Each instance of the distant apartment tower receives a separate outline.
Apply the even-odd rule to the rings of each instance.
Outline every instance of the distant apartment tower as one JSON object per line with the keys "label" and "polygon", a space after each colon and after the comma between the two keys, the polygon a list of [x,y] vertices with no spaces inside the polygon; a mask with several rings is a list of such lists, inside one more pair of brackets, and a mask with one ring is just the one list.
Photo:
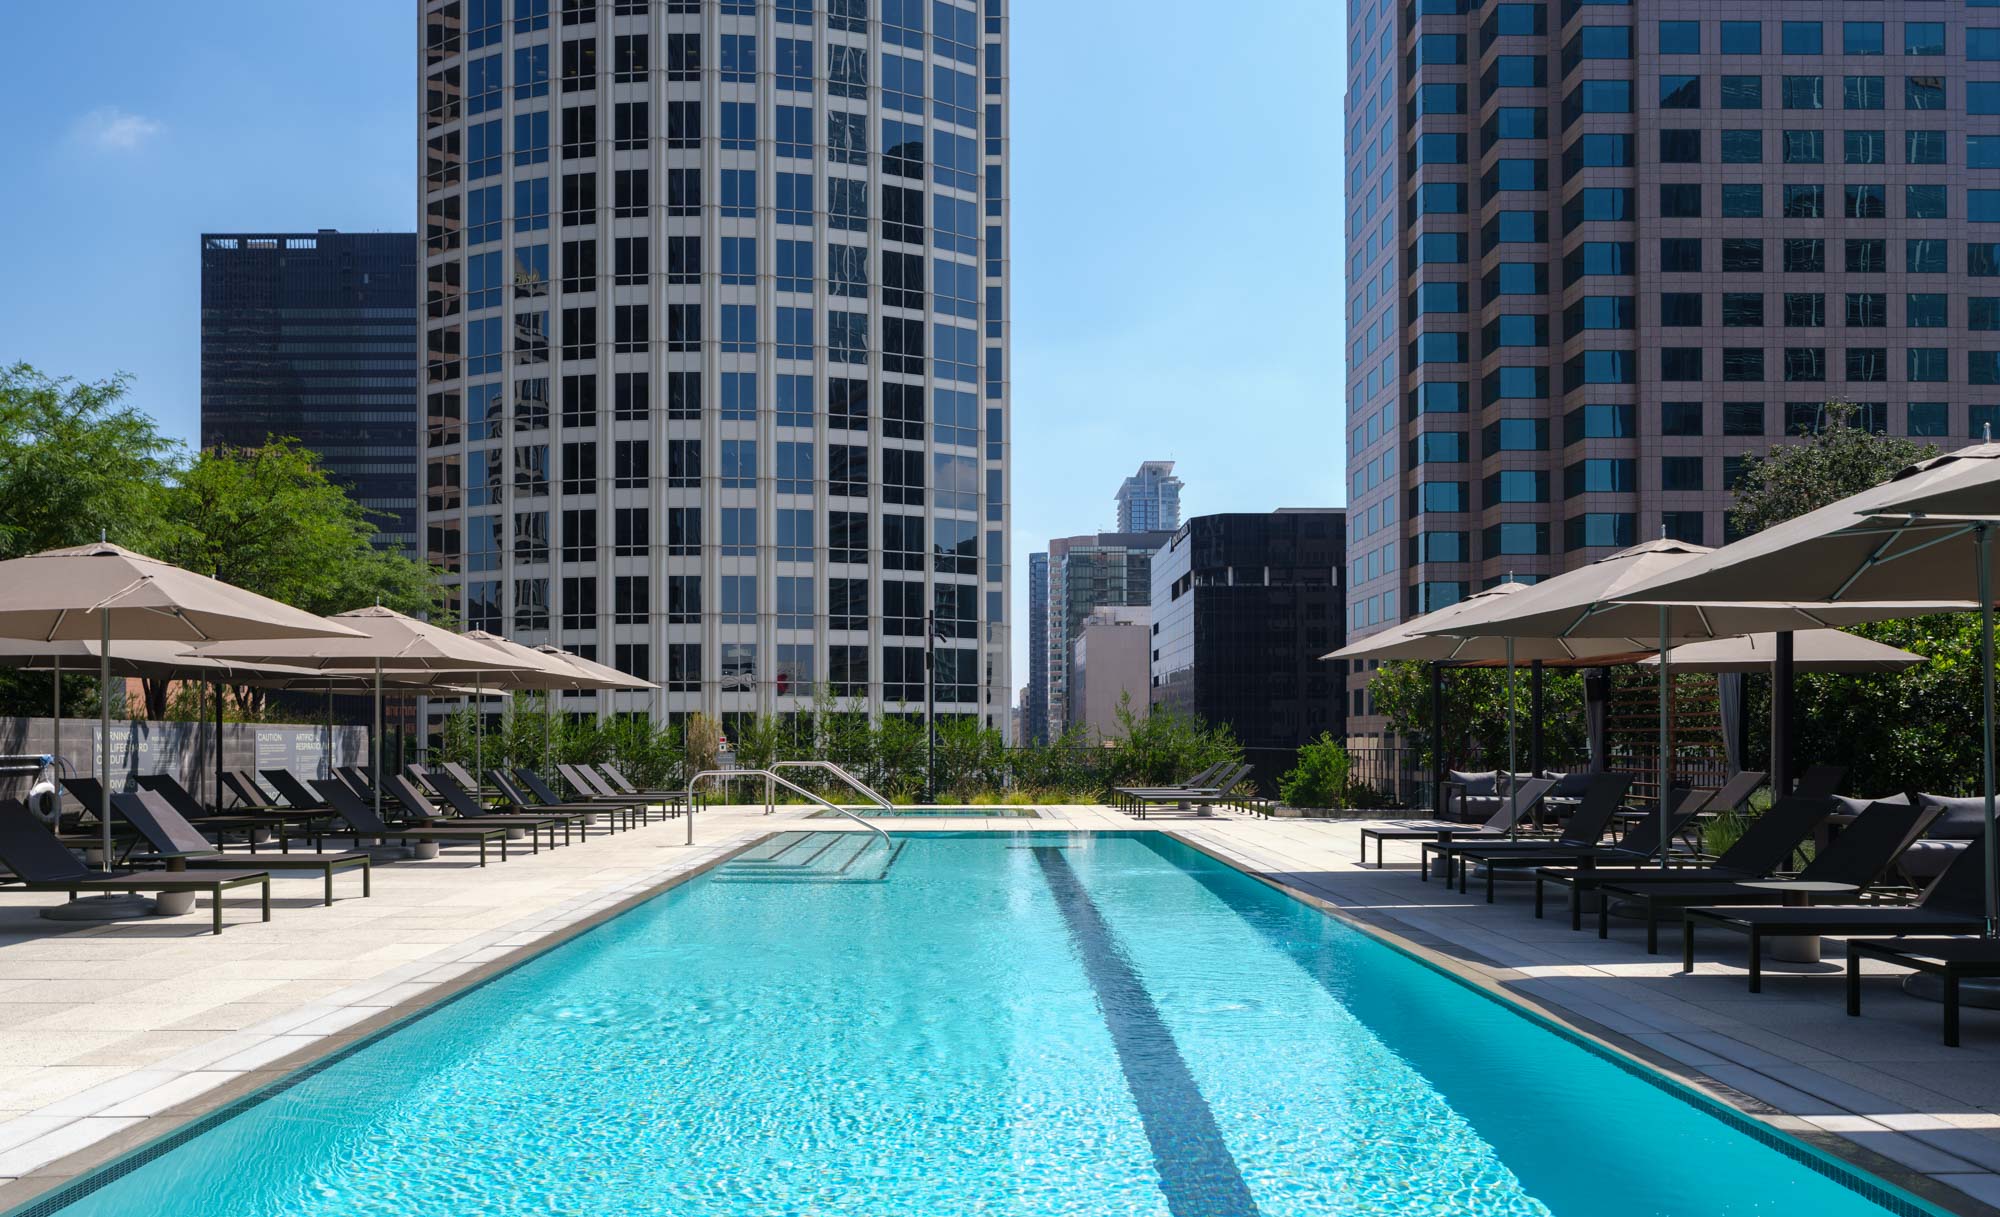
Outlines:
{"label": "distant apartment tower", "polygon": [[1124,738],[1126,731],[1121,709],[1135,721],[1143,721],[1149,712],[1149,608],[1133,606],[1106,606],[1092,609],[1079,624],[1070,654],[1069,692],[1072,724],[1082,727],[1091,743]]}
{"label": "distant apartment tower", "polygon": [[1232,513],[1192,517],[1151,563],[1151,702],[1230,726],[1266,786],[1292,765],[1298,747],[1327,731],[1342,739],[1346,731],[1342,672],[1319,657],[1343,645],[1342,591],[1346,516],[1340,509],[1284,509],[1269,513]]}
{"label": "distant apartment tower", "polygon": [[1022,717],[1025,728],[1024,741],[1045,743],[1051,736],[1048,711],[1049,647],[1049,623],[1050,619],[1049,586],[1050,556],[1046,551],[1029,554],[1028,578],[1029,616],[1029,679],[1023,696]]}
{"label": "distant apartment tower", "polygon": [[428,304],[426,554],[442,568],[463,624],[574,649],[661,684],[657,692],[612,694],[596,707],[677,719],[700,710],[723,719],[807,710],[819,691],[870,715],[923,713],[927,620],[937,622],[937,709],[1009,732],[1007,0],[800,1],[796,0],[425,0],[420,147]]}
{"label": "distant apartment tower", "polygon": [[1155,552],[1172,536],[1165,532],[1091,534],[1051,540],[1049,552],[1046,661],[1048,731],[1052,736],[1077,723],[1068,695],[1068,675],[1072,647],[1084,618],[1096,607],[1147,606],[1151,591],[1151,563]]}
{"label": "distant apartment tower", "polygon": [[[1743,456],[1817,424],[1829,398],[1858,403],[1864,426],[1953,448],[1980,434],[2000,379],[2000,310],[2000,236],[1978,221],[2000,218],[2000,35],[1964,6],[1689,9],[1648,0],[1629,5],[1502,3],[1481,7],[1447,1],[1404,8],[1350,5],[1347,165],[1349,629],[1355,637],[1447,604],[1509,575],[1532,582],[1659,534],[1715,546],[1727,540],[1726,508]],[[1366,672],[1350,674],[1358,707]]]}
{"label": "distant apartment tower", "polygon": [[201,235],[200,435],[202,446],[258,447],[272,436],[291,437],[320,456],[328,473],[371,513],[379,544],[415,555],[417,538],[419,329],[415,233],[344,233],[326,229],[310,233],[206,234]]}
{"label": "distant apartment tower", "polygon": [[1117,505],[1117,530],[1122,533],[1157,531],[1170,532],[1179,527],[1181,479],[1173,476],[1174,461],[1148,461],[1143,462],[1136,474],[1125,479],[1115,497]]}

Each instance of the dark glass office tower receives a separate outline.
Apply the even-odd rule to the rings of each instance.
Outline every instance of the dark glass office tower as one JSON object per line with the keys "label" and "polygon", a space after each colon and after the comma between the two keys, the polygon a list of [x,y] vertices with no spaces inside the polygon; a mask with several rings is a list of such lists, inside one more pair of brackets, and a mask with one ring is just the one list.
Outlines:
{"label": "dark glass office tower", "polygon": [[292,437],[322,457],[328,472],[374,515],[380,545],[398,547],[414,556],[416,538],[418,329],[415,233],[346,234],[322,230],[295,234],[204,234],[201,239],[201,444],[258,447],[273,435]]}
{"label": "dark glass office tower", "polygon": [[1298,746],[1328,732],[1341,739],[1346,731],[1341,675],[1336,666],[1318,658],[1344,644],[1340,574],[1345,558],[1345,512],[1338,509],[1284,509],[1266,514],[1236,513],[1194,517],[1151,561],[1152,702],[1231,726],[1266,789],[1295,762]]}

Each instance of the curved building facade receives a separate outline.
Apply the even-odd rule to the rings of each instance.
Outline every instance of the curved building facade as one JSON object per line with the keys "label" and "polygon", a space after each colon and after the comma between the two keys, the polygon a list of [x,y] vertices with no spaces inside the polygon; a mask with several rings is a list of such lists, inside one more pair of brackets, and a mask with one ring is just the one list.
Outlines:
{"label": "curved building facade", "polygon": [[661,683],[659,692],[576,699],[572,708],[723,717],[804,710],[820,695],[872,714],[922,712],[926,619],[936,621],[938,710],[1008,728],[1007,89],[1005,0],[427,0],[421,7],[423,209],[427,320],[424,536],[429,559],[448,570],[462,624],[572,649]]}

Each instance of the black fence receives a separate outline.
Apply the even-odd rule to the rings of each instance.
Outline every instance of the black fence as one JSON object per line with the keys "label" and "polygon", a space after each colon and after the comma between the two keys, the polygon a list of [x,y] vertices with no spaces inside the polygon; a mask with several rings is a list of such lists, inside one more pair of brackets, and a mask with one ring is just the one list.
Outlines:
{"label": "black fence", "polygon": [[1429,807],[1431,802],[1430,774],[1417,748],[1391,745],[1349,744],[1351,804],[1356,806],[1377,805],[1395,808]]}

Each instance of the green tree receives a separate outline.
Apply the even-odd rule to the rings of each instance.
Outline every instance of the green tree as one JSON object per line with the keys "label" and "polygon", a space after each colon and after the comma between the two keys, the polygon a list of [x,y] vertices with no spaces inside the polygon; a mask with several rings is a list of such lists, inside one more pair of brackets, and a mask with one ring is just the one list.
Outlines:
{"label": "green tree", "polygon": [[1351,768],[1351,759],[1343,746],[1328,733],[1323,734],[1300,748],[1297,764],[1280,779],[1279,786],[1284,803],[1293,807],[1316,808],[1337,808],[1344,805]]}
{"label": "green tree", "polygon": [[[1967,613],[1878,622],[1851,628],[1851,632],[1927,656],[1928,662],[1898,673],[1878,675],[1802,674],[1797,678],[1798,757],[1836,759],[1848,768],[1847,788],[1862,794],[1885,794],[1914,788],[1949,794],[1971,789],[1978,769],[1980,683],[1978,623]],[[1829,401],[1818,433],[1749,461],[1736,487],[1732,518],[1738,528],[1752,533],[1876,486],[1914,462],[1936,454],[1932,447],[1906,438],[1872,433],[1860,426],[1856,406]],[[1753,757],[1769,751],[1762,732],[1753,732]]]}
{"label": "green tree", "polygon": [[1735,527],[1745,536],[1869,488],[1915,462],[1936,454],[1933,447],[1908,438],[1871,432],[1861,425],[1859,408],[1845,401],[1829,401],[1823,406],[1819,429],[1801,442],[1775,446],[1763,456],[1748,457],[1733,489],[1735,495],[1730,514]]}
{"label": "green tree", "polygon": [[[1507,688],[1505,667],[1485,668],[1447,668],[1443,675],[1444,701],[1442,720],[1445,761],[1455,769],[1505,768],[1507,764]],[[1385,716],[1398,737],[1419,750],[1418,764],[1427,768],[1432,762],[1430,664],[1411,661],[1386,662],[1372,675],[1369,687],[1377,712]],[[1551,768],[1571,768],[1588,760],[1582,675],[1578,670],[1545,667],[1543,721],[1544,763]],[[1528,665],[1518,665],[1516,675],[1516,743],[1520,766],[1525,769],[1530,761],[1531,676]]]}

